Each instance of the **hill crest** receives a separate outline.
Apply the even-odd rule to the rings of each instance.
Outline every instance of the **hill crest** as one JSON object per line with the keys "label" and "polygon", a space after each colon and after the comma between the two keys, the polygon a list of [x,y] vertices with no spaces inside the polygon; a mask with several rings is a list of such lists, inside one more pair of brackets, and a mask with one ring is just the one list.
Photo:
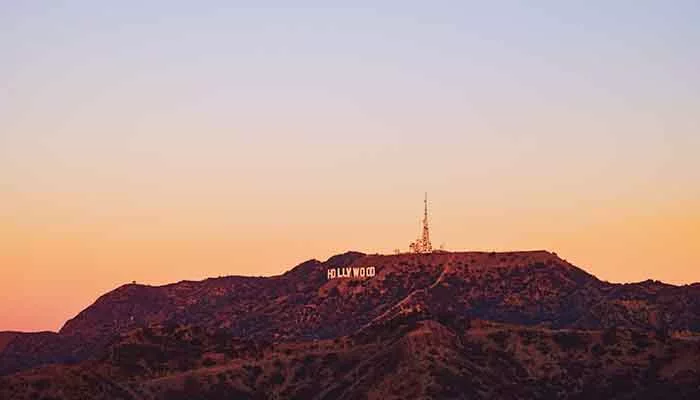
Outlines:
{"label": "hill crest", "polygon": [[[631,284],[614,284],[602,281],[560,258],[555,253],[538,250],[507,252],[438,252],[427,254],[400,254],[388,255],[348,252],[336,255],[325,261],[308,260],[279,275],[268,277],[229,276],[198,281],[186,281],[160,286],[127,284],[107,293],[65,324],[59,333],[51,336],[21,335],[6,340],[5,349],[0,351],[0,364],[4,364],[5,372],[17,370],[16,360],[39,343],[52,350],[45,355],[33,355],[31,364],[23,363],[21,368],[64,360],[71,361],[94,357],[108,343],[118,336],[143,327],[158,326],[192,326],[220,330],[235,337],[278,342],[330,339],[348,335],[394,319],[410,316],[426,319],[441,317],[479,319],[519,325],[579,329],[604,329],[612,327],[625,327],[650,331],[662,330],[700,332],[700,285],[676,286],[650,281]],[[329,268],[369,267],[376,267],[376,276],[362,279],[352,278],[328,279],[326,272]]]}

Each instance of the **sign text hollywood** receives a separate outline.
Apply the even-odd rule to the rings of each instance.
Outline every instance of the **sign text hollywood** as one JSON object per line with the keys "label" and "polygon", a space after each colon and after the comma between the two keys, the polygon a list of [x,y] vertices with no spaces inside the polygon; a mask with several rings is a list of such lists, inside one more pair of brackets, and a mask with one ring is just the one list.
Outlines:
{"label": "sign text hollywood", "polygon": [[344,278],[367,278],[375,276],[376,272],[376,267],[345,267],[343,268],[333,268],[327,270],[327,279]]}

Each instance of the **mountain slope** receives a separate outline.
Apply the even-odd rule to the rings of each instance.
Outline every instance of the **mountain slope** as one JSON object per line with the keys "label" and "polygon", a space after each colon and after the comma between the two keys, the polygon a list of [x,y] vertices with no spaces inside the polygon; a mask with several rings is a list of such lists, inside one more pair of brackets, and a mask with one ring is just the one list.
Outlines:
{"label": "mountain slope", "polygon": [[4,332],[0,332],[0,352],[2,352],[7,345],[8,344],[18,336],[22,335],[23,334],[19,332],[7,331],[2,331]]}
{"label": "mountain slope", "polygon": [[[153,329],[170,333],[160,335],[167,338],[179,329],[197,329],[227,340],[244,340],[259,346],[290,344],[294,349],[307,343],[324,343],[342,338],[353,338],[353,349],[342,349],[361,358],[355,362],[388,363],[383,370],[392,371],[392,357],[369,356],[369,350],[357,346],[357,341],[373,332],[381,336],[370,338],[385,347],[388,342],[410,341],[421,334],[394,330],[396,321],[427,321],[418,329],[457,339],[443,343],[442,351],[460,354],[465,344],[461,329],[450,325],[457,321],[487,320],[550,332],[572,329],[584,336],[586,330],[600,332],[614,328],[623,328],[662,336],[700,333],[700,285],[674,286],[652,281],[621,285],[603,282],[547,251],[493,253],[475,252],[385,255],[370,255],[354,252],[337,255],[324,262],[308,260],[282,275],[271,277],[222,277],[196,282],[186,281],[164,286],[124,285],[105,295],[64,325],[59,333],[30,334],[7,336],[4,349],[0,349],[0,376],[49,363],[96,363],[103,367],[113,364],[106,358],[125,337]],[[351,278],[327,279],[327,269],[370,267],[375,267],[377,274],[367,279]],[[58,375],[85,368],[82,364],[75,367],[46,367]],[[315,381],[317,395],[336,386]],[[475,362],[471,354],[464,360],[454,354],[454,361],[460,365]],[[410,364],[417,353],[399,359]],[[168,358],[170,353],[158,350],[159,357]],[[174,369],[169,365],[158,367],[170,373]],[[421,376],[420,382],[428,382],[435,377]],[[488,374],[479,379],[489,382]],[[381,377],[372,375],[372,383]],[[350,386],[342,390],[354,393]]]}
{"label": "mountain slope", "polygon": [[[369,255],[353,252],[333,257],[325,262],[310,259],[283,275],[268,278],[232,277],[209,279],[199,282],[184,282],[158,287],[138,285],[125,285],[103,296],[64,326],[59,334],[98,337],[153,324],[188,324],[229,329],[235,335],[281,340],[316,337],[323,338],[347,334],[386,313],[399,312],[403,308],[419,305],[434,313],[451,312],[504,322],[524,324],[546,324],[556,327],[599,328],[619,325],[644,328],[700,331],[700,285],[679,287],[649,281],[636,284],[617,285],[601,281],[547,251],[502,253],[450,253],[385,255]],[[326,279],[327,268],[375,266],[378,274],[370,279]]]}
{"label": "mountain slope", "polygon": [[500,324],[477,320],[456,319],[439,321],[404,315],[375,325],[359,334],[318,341],[274,344],[234,339],[218,332],[192,327],[169,329],[139,329],[121,337],[100,359],[71,366],[50,366],[0,378],[0,397],[16,399],[44,398],[93,399],[259,399],[278,398],[301,399],[386,399],[431,398],[471,399],[569,398],[652,399],[659,398],[692,399],[700,395],[700,343],[624,329],[597,331],[556,330]]}

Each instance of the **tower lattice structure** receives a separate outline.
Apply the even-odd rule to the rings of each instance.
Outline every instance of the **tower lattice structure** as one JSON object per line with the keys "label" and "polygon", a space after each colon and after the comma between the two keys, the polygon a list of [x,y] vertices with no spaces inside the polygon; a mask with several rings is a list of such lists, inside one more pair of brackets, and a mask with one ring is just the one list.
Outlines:
{"label": "tower lattice structure", "polygon": [[424,199],[424,216],[422,222],[422,235],[414,242],[410,244],[410,251],[417,253],[428,253],[432,252],[432,246],[430,241],[429,232],[428,213],[427,192]]}

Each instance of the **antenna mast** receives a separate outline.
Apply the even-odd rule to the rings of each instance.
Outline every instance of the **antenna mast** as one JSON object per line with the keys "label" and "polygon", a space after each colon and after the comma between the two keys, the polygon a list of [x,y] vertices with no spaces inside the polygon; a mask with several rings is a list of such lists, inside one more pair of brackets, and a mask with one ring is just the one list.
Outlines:
{"label": "antenna mast", "polygon": [[429,236],[428,208],[427,197],[427,191],[424,198],[424,215],[422,223],[422,235],[415,242],[411,243],[409,247],[412,252],[419,253],[428,253],[432,252],[432,247]]}

